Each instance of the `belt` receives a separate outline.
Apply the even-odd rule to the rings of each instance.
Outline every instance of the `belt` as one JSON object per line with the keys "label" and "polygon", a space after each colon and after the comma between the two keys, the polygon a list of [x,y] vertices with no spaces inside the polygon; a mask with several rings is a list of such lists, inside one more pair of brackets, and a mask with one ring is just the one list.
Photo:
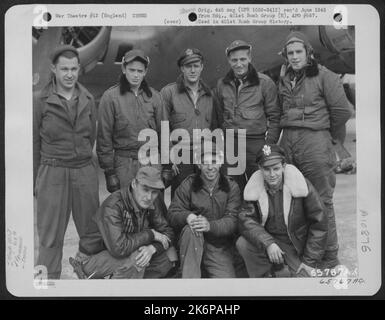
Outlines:
{"label": "belt", "polygon": [[42,158],[40,162],[41,164],[48,165],[54,167],[58,167],[75,168],[79,168],[84,167],[90,164],[91,164],[91,159],[73,160],[66,160],[50,158]]}

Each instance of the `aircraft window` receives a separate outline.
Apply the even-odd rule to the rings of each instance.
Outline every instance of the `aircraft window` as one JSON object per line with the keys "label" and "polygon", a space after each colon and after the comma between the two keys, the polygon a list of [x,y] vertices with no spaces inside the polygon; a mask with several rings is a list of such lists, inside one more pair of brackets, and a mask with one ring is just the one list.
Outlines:
{"label": "aircraft window", "polygon": [[117,53],[115,60],[115,63],[121,63],[123,57],[126,52],[132,50],[134,45],[125,43],[126,44],[123,44],[119,45]]}

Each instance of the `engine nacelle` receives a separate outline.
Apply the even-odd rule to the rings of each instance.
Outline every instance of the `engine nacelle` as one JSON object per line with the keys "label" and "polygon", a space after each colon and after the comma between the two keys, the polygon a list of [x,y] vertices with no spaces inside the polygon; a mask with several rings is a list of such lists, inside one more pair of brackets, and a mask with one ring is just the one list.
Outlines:
{"label": "engine nacelle", "polygon": [[340,73],[355,73],[355,38],[354,27],[350,26],[345,29],[338,29],[333,26],[319,26],[319,36],[321,44],[330,51],[333,55],[330,59],[330,63],[338,63],[332,59],[339,59],[342,65],[339,67],[345,71]]}

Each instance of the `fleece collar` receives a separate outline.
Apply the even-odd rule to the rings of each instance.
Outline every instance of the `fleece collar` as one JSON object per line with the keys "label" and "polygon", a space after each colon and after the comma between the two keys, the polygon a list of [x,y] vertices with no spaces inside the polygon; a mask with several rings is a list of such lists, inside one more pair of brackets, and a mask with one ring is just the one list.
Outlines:
{"label": "fleece collar", "polygon": [[[314,77],[318,75],[319,73],[319,67],[317,63],[314,59],[310,59],[309,63],[304,69],[306,77]],[[289,72],[294,72],[290,65],[288,64],[283,64],[281,68],[280,75],[281,78],[285,77]]]}
{"label": "fleece collar", "polygon": [[[305,197],[307,196],[309,192],[306,181],[303,175],[294,165],[286,164],[284,172],[283,197],[284,218],[286,226],[288,226],[288,219],[292,198]],[[258,169],[250,178],[244,190],[244,200],[249,201],[258,201],[261,210],[262,218],[262,225],[264,225],[268,216],[268,206],[269,204],[267,192],[265,187],[262,172]]]}
{"label": "fleece collar", "polygon": [[[248,72],[246,78],[246,80],[250,86],[256,86],[260,84],[258,73],[252,64],[250,63],[248,67]],[[230,70],[223,79],[223,82],[226,84],[231,85],[233,81],[234,82],[236,78],[234,73],[233,70]]]}

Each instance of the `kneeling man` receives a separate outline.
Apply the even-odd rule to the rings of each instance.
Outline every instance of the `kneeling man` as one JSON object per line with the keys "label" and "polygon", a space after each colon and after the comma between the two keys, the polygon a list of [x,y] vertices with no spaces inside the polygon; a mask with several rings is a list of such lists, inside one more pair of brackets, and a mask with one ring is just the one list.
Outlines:
{"label": "kneeling man", "polygon": [[180,269],[182,278],[201,278],[201,267],[209,278],[235,278],[234,261],[235,242],[237,229],[237,217],[241,203],[240,189],[235,181],[223,175],[219,170],[224,159],[223,152],[214,153],[215,145],[212,151],[203,151],[201,156],[202,164],[198,164],[198,172],[187,177],[177,188],[168,212],[170,224],[179,234]]}
{"label": "kneeling man", "polygon": [[265,145],[256,158],[260,169],[251,176],[244,190],[244,199],[248,202],[241,211],[239,217],[241,237],[237,241],[236,246],[244,260],[250,277],[262,277],[268,274],[272,268],[278,270],[286,264],[292,276],[306,277],[311,275],[313,268],[317,268],[324,254],[327,237],[327,219],[322,202],[319,196],[312,185],[295,166],[286,164],[283,150],[278,145]]}
{"label": "kneeling man", "polygon": [[105,200],[88,229],[87,234],[80,242],[79,249],[76,259],[69,259],[79,278],[103,278],[107,277],[116,278],[160,278],[165,276],[173,266],[168,254],[173,248],[169,246],[173,240],[173,233],[165,218],[164,206],[160,206],[155,200],[164,187],[161,177],[161,172],[155,167],[147,166],[139,169],[134,180],[128,186],[113,193]]}

